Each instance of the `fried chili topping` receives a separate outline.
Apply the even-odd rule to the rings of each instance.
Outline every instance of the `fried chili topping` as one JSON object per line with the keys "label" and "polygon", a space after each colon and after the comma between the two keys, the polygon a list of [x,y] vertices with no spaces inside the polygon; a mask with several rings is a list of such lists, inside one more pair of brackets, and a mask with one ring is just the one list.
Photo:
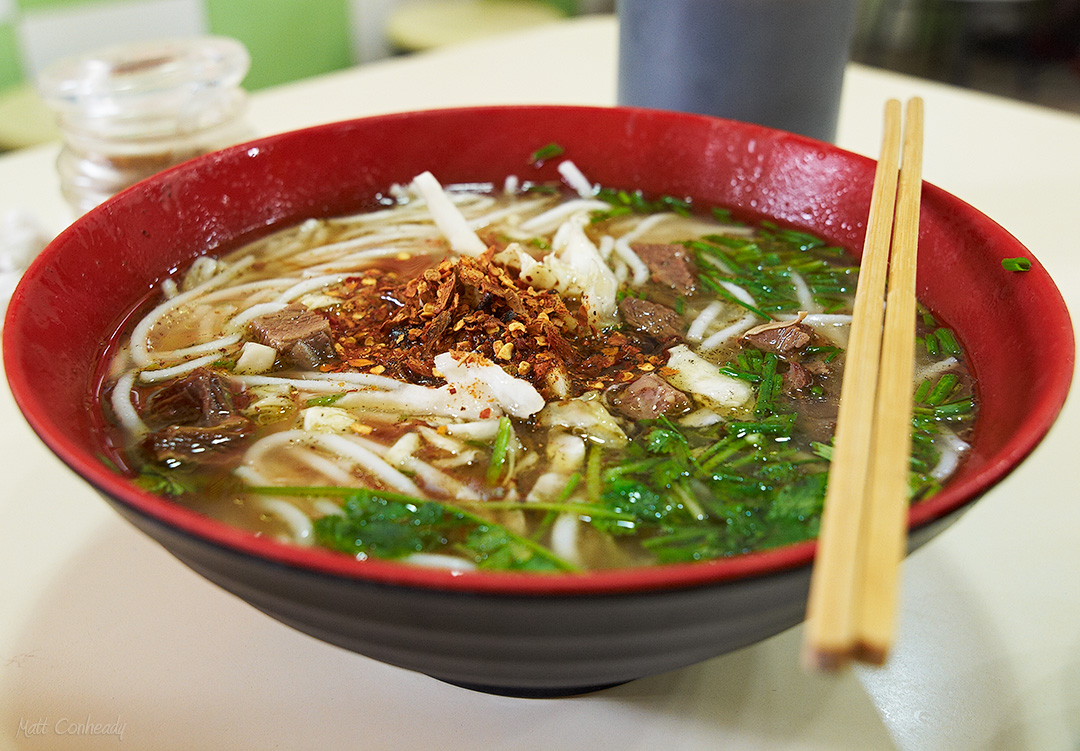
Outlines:
{"label": "fried chili topping", "polygon": [[[432,369],[434,356],[452,350],[477,353],[503,367],[511,375],[531,381],[546,398],[565,398],[618,383],[628,383],[646,372],[660,371],[668,356],[653,340],[637,333],[612,329],[597,331],[589,325],[584,307],[579,304],[572,309],[557,291],[533,288],[492,258],[492,249],[479,257],[449,257],[413,276],[390,269],[371,268],[327,291],[343,301],[326,312],[339,362],[322,367],[328,371],[357,371],[383,375],[415,383],[430,384],[438,382],[439,374]],[[569,393],[562,393],[551,384],[561,378],[569,387]]]}

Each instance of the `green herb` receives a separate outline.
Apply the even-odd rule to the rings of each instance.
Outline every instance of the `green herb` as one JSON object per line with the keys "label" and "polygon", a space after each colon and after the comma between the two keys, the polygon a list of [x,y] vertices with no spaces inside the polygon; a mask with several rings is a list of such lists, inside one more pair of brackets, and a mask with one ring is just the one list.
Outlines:
{"label": "green herb", "polygon": [[773,413],[776,409],[775,398],[782,386],[782,379],[777,374],[778,357],[775,353],[769,352],[765,354],[760,378],[760,382],[755,410],[756,415],[763,416]]}
{"label": "green herb", "polygon": [[598,503],[602,488],[602,477],[601,473],[603,456],[602,455],[603,450],[600,445],[590,443],[587,450],[586,465],[586,494],[590,503]]}
{"label": "green herb", "polygon": [[486,477],[488,484],[495,484],[502,476],[508,457],[511,439],[515,435],[510,418],[502,415],[499,419],[497,432],[492,446],[492,450]]}
{"label": "green herb", "polygon": [[[540,571],[575,571],[577,566],[559,557],[543,546],[504,527],[457,506],[383,491],[352,489],[342,507],[343,514],[333,514],[316,519],[313,525],[317,542],[322,546],[354,555],[368,555],[393,559],[423,552],[440,552],[448,546],[484,569]],[[307,494],[319,495],[320,488],[306,488]]]}
{"label": "green herb", "polygon": [[550,143],[533,152],[530,158],[530,163],[535,166],[540,166],[546,161],[564,154],[565,150],[562,146],[556,143]]}
{"label": "green herb", "polygon": [[952,332],[946,328],[939,328],[933,333],[940,346],[940,351],[945,354],[951,356],[955,356],[960,355],[962,351]]}
{"label": "green herb", "polygon": [[1007,258],[1002,260],[1001,265],[1005,270],[1017,272],[1024,272],[1030,270],[1032,265],[1029,259],[1021,257],[1015,257],[1013,258]]}
{"label": "green herb", "polygon": [[583,478],[580,472],[574,472],[568,479],[567,483],[560,492],[556,500],[558,504],[565,503],[571,496],[580,484]]}
{"label": "green herb", "polygon": [[923,401],[928,405],[935,406],[942,404],[953,392],[959,381],[958,376],[952,373],[945,373],[937,382]]}
{"label": "green herb", "polygon": [[607,188],[601,188],[596,197],[609,204],[610,208],[592,212],[590,222],[596,223],[632,213],[649,214],[669,211],[684,216],[689,216],[692,212],[692,206],[689,200],[666,195],[662,196],[655,200],[648,200],[640,190],[631,192],[623,190]]}
{"label": "green herb", "polygon": [[305,401],[305,407],[326,406],[331,406],[345,396],[345,393],[336,393],[334,394],[322,395],[310,398]]}
{"label": "green herb", "polygon": [[939,353],[938,339],[931,333],[922,338],[923,344],[929,355],[936,357]]}
{"label": "green herb", "polygon": [[821,354],[824,355],[823,361],[826,363],[832,362],[837,356],[843,352],[841,348],[830,345],[820,345],[816,346],[810,346],[805,348],[804,352],[809,355]]}
{"label": "green herb", "polygon": [[142,466],[139,474],[134,480],[135,484],[148,491],[156,494],[176,497],[197,491],[198,485],[194,479],[176,470],[170,470],[160,469],[151,465]]}

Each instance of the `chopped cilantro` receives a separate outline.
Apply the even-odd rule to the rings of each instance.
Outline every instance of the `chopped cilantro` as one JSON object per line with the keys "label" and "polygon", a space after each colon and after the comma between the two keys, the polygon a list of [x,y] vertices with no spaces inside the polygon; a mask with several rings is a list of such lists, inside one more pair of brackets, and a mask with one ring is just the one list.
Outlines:
{"label": "chopped cilantro", "polygon": [[530,163],[535,166],[540,166],[546,161],[560,156],[565,153],[565,149],[560,145],[553,142],[542,147],[533,152],[530,158]]}

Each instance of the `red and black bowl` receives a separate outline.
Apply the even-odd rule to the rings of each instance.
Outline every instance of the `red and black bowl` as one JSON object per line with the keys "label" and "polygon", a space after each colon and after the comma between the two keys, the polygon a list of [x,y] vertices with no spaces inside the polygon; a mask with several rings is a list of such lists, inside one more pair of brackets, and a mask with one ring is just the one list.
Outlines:
{"label": "red and black bowl", "polygon": [[[596,183],[730,207],[747,218],[771,218],[859,252],[864,236],[874,172],[874,161],[807,138],[742,123],[687,114],[615,108],[515,106],[406,113],[337,123],[266,138],[201,157],[138,184],[85,215],[50,244],[25,275],[11,302],[5,326],[4,361],[14,398],[40,439],[126,518],[197,572],[271,616],[316,637],[382,661],[482,690],[521,695],[566,695],[678,668],[754,643],[798,623],[804,614],[814,542],[708,562],[578,574],[454,573],[282,544],[226,525],[143,490],[102,462],[93,391],[104,344],[154,283],[202,253],[221,253],[276,228],[369,205],[376,194],[430,169],[443,184],[556,178],[554,163],[532,166],[528,155],[553,141]],[[1073,330],[1061,295],[1036,259],[1027,273],[1005,271],[1001,259],[1031,255],[1016,239],[973,207],[930,185],[923,186],[918,295],[959,337],[976,375],[982,412],[967,461],[943,491],[910,510],[910,546],[921,545],[1018,465],[1043,438],[1063,406],[1074,368]]]}

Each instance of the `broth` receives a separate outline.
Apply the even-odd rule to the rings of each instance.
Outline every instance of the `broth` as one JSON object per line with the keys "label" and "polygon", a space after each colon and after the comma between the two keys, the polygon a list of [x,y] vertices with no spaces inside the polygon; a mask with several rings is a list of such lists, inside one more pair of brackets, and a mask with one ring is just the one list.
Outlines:
{"label": "broth", "polygon": [[[750,227],[689,201],[604,189],[574,193],[553,185],[456,186],[443,190],[428,173],[381,196],[379,208],[353,216],[305,221],[218,258],[205,257],[162,284],[160,302],[126,333],[112,355],[102,397],[118,466],[146,487],[231,524],[298,544],[457,569],[569,571],[704,560],[795,542],[817,535],[857,270],[849,254],[810,235],[766,223]],[[953,333],[920,308],[911,479],[912,503],[933,494],[962,461],[976,410],[974,384]]]}

